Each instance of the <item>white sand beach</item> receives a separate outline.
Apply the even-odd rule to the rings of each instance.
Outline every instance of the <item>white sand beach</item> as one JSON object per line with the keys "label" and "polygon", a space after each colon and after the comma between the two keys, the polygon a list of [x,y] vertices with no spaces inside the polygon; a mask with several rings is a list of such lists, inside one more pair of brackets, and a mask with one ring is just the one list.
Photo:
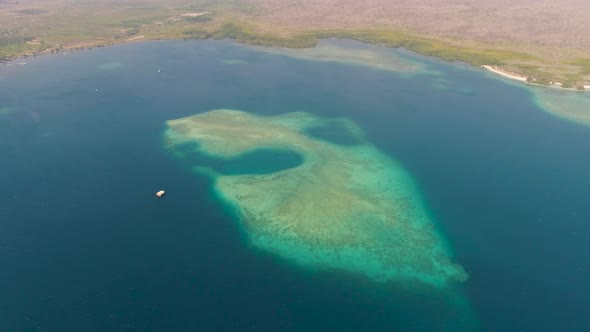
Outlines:
{"label": "white sand beach", "polygon": [[524,82],[527,82],[527,77],[518,75],[517,74],[509,73],[498,68],[493,66],[486,65],[482,65],[482,67],[489,71],[497,74],[507,78]]}

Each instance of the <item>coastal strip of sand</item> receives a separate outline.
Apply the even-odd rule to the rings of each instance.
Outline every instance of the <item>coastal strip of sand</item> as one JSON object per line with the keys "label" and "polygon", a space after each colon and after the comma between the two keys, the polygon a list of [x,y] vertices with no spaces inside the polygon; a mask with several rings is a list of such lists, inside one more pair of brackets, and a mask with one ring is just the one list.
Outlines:
{"label": "coastal strip of sand", "polygon": [[143,39],[146,37],[142,35],[133,37],[127,39],[127,41],[131,41]]}
{"label": "coastal strip of sand", "polygon": [[517,80],[523,82],[527,82],[527,77],[507,72],[497,68],[497,67],[487,65],[483,65],[480,67],[482,67],[489,71],[507,78],[510,79]]}
{"label": "coastal strip of sand", "polygon": [[[533,82],[529,82],[527,77],[505,71],[498,68],[498,67],[486,65],[482,65],[483,68],[491,72],[506,78],[523,82],[528,84],[539,85],[534,83],[534,78]],[[560,88],[565,90],[580,91],[590,91],[590,85],[583,85],[583,89],[575,88],[563,87],[563,84],[558,82],[551,82],[548,87],[556,88]]]}
{"label": "coastal strip of sand", "polygon": [[204,12],[195,12],[187,13],[180,15],[183,17],[197,17],[209,14],[212,12],[206,11]]}

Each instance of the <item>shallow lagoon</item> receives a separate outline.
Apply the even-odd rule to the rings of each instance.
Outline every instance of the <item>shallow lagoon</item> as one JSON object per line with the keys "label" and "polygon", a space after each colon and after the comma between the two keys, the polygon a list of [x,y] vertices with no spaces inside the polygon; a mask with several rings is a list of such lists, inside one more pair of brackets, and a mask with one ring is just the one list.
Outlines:
{"label": "shallow lagoon", "polygon": [[[227,330],[328,330],[457,329],[463,326],[465,311],[478,318],[480,328],[495,330],[582,330],[588,327],[584,315],[590,305],[585,277],[590,274],[589,221],[590,167],[590,128],[543,113],[527,87],[516,88],[482,72],[397,51],[345,41],[329,41],[330,57],[338,47],[364,48],[361,58],[375,59],[366,52],[380,52],[384,63],[404,64],[404,71],[387,70],[336,57],[313,62],[313,51],[301,56],[252,48],[225,41],[171,42],[126,45],[30,59],[27,66],[2,67],[0,75],[0,109],[11,109],[0,116],[0,148],[3,170],[0,180],[0,259],[8,272],[1,274],[0,330],[34,330],[36,325],[48,330],[172,329]],[[342,270],[308,270],[265,251],[253,249],[228,208],[215,195],[210,177],[194,173],[186,160],[177,159],[165,149],[162,138],[167,121],[221,108],[239,109],[263,116],[303,111],[327,118],[345,117],[359,126],[373,146],[397,161],[410,173],[440,234],[444,236],[456,262],[464,267],[470,278],[451,291],[465,301],[458,308],[448,304],[449,293],[411,289],[375,282]],[[324,139],[351,141],[337,132],[314,133]],[[282,167],[291,167],[301,162],[294,156],[284,155]],[[156,200],[152,195],[162,187],[169,193],[164,200]],[[230,162],[227,173],[236,172]],[[275,169],[256,170],[264,174]]]}

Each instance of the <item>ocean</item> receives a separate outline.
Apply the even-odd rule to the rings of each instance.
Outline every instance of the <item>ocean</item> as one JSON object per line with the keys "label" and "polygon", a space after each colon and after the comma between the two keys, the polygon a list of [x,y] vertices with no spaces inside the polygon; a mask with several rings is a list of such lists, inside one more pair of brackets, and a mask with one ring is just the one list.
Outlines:
{"label": "ocean", "polygon": [[[340,40],[324,41],[325,45],[351,52],[366,50],[394,58],[393,65],[373,66],[377,60],[345,61],[339,58],[305,56],[241,45],[228,40],[144,42],[31,58],[0,68],[0,326],[0,331],[453,331],[466,330],[503,331],[590,331],[590,283],[586,282],[590,272],[590,128],[541,111],[530,87],[513,85],[464,64],[444,62],[403,51]],[[339,270],[306,269],[269,252],[252,248],[238,221],[216,195],[210,178],[194,172],[186,161],[177,158],[164,147],[166,121],[222,108],[239,110],[265,116],[301,111],[324,117],[345,117],[359,126],[370,143],[405,167],[416,183],[429,212],[454,255],[452,260],[464,267],[470,278],[455,287],[466,299],[479,325],[464,327],[460,316],[436,292],[412,291]],[[298,156],[258,154],[233,163],[213,163],[230,174],[242,172],[270,172],[299,163]],[[314,133],[347,144],[347,136],[336,130]],[[154,196],[160,188],[168,192],[162,200]]]}

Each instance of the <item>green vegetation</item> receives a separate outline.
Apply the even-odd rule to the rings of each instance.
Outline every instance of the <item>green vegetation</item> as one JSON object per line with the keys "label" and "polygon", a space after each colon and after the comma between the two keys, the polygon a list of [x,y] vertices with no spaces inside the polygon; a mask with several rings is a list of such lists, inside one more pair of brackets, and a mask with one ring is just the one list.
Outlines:
{"label": "green vegetation", "polygon": [[27,36],[0,36],[0,61],[6,61],[11,59],[16,54],[22,55],[33,51],[45,48],[41,45],[34,45],[26,43],[32,41],[35,37]]}
{"label": "green vegetation", "polygon": [[184,40],[185,39],[207,39],[212,38],[213,34],[210,32],[205,30],[199,29],[189,29],[191,30],[186,30],[182,32]]}
{"label": "green vegetation", "polygon": [[590,75],[590,58],[582,58],[584,59],[579,59],[571,62],[568,64],[581,67],[580,72],[580,74],[585,75]]}
{"label": "green vegetation", "polygon": [[[255,45],[299,48],[314,47],[320,38],[340,38],[351,39],[392,48],[401,47],[425,55],[439,58],[450,61],[462,61],[476,66],[485,65],[506,66],[518,61],[518,64],[512,66],[515,72],[520,73],[528,77],[537,84],[549,84],[558,80],[555,74],[544,71],[542,65],[533,65],[528,63],[542,63],[542,59],[525,53],[501,50],[467,47],[435,39],[423,37],[403,32],[387,30],[331,30],[309,31],[287,37],[281,37],[270,34],[258,33],[253,29],[249,29],[235,23],[226,23],[220,30],[205,36],[216,38],[232,38],[240,42]],[[583,79],[583,74],[567,74],[567,82],[574,86]]]}
{"label": "green vegetation", "polygon": [[515,66],[515,71],[527,77],[527,82],[532,83],[549,85],[552,82],[556,81],[552,74],[545,72],[540,65],[519,64]]}
{"label": "green vegetation", "polygon": [[8,36],[6,37],[2,36],[1,38],[0,36],[0,48],[9,47],[7,46],[15,45],[26,44],[25,43],[34,39],[34,37],[12,37]]}
{"label": "green vegetation", "polygon": [[532,78],[534,83],[544,85],[548,85],[552,83],[553,82],[557,81],[555,77],[554,78],[551,74],[541,71],[543,70],[539,70],[535,71],[531,71],[528,76]]}
{"label": "green vegetation", "polygon": [[440,58],[451,61],[461,61],[476,65],[500,65],[504,64],[509,60],[518,60],[522,61],[535,60],[536,58],[530,55],[522,53],[497,50],[487,49],[479,49],[467,48],[433,39],[425,38],[402,32],[386,30],[346,31],[331,30],[314,33],[316,37],[321,38],[333,37],[352,39],[364,42],[381,45],[388,47],[401,47],[421,54]]}
{"label": "green vegetation", "polygon": [[553,82],[563,82],[567,86],[577,87],[585,85],[590,81],[590,58],[549,60],[545,54],[537,56],[516,51],[518,45],[490,46],[458,40],[421,35],[410,32],[384,28],[346,29],[307,29],[303,27],[291,31],[275,26],[268,26],[260,19],[261,9],[249,3],[237,0],[205,1],[187,5],[186,0],[152,0],[133,4],[115,2],[111,3],[82,2],[72,6],[60,1],[36,5],[37,8],[21,8],[17,3],[0,8],[0,18],[10,29],[0,30],[0,60],[6,60],[20,56],[47,52],[54,52],[64,49],[79,49],[113,44],[141,38],[145,40],[156,39],[179,39],[232,38],[239,42],[254,45],[296,48],[306,48],[315,46],[320,38],[344,38],[391,47],[401,47],[418,53],[451,61],[460,61],[475,65],[494,65],[531,78],[535,83],[546,84]]}
{"label": "green vegetation", "polygon": [[[544,70],[542,65],[543,59],[525,53],[501,50],[467,47],[435,39],[418,36],[409,33],[387,30],[331,30],[309,31],[291,35],[287,37],[265,33],[261,33],[253,29],[233,22],[224,24],[216,31],[193,30],[185,32],[185,38],[214,38],[218,39],[231,38],[242,43],[265,46],[273,46],[293,48],[305,48],[315,46],[320,38],[340,38],[351,39],[392,48],[401,47],[425,55],[439,58],[450,61],[461,61],[477,66],[483,65],[508,66],[516,62],[512,67],[514,71],[531,78],[531,82],[547,85],[559,80],[567,82],[568,87],[580,86],[584,73],[573,73],[557,75]],[[574,65],[581,66],[586,63],[578,62]],[[529,63],[540,63],[535,65]]]}
{"label": "green vegetation", "polygon": [[210,14],[202,14],[204,15],[192,16],[183,16],[183,19],[186,21],[194,23],[203,22],[208,22],[212,20],[212,18]]}
{"label": "green vegetation", "polygon": [[215,39],[221,39],[230,38],[242,43],[251,45],[268,46],[292,48],[305,48],[314,47],[318,41],[317,39],[307,35],[300,35],[293,37],[283,37],[262,33],[256,33],[255,31],[246,29],[243,27],[234,23],[225,23],[217,30],[212,31],[204,29],[190,29],[182,32],[184,39],[206,39],[210,38]]}
{"label": "green vegetation", "polygon": [[317,44],[317,39],[310,35],[297,35],[293,37],[282,37],[270,34],[258,33],[252,30],[249,30],[241,26],[234,23],[226,23],[219,30],[212,33],[211,37],[217,39],[230,38],[240,42],[253,45],[270,46],[296,48],[303,48],[312,47]]}

